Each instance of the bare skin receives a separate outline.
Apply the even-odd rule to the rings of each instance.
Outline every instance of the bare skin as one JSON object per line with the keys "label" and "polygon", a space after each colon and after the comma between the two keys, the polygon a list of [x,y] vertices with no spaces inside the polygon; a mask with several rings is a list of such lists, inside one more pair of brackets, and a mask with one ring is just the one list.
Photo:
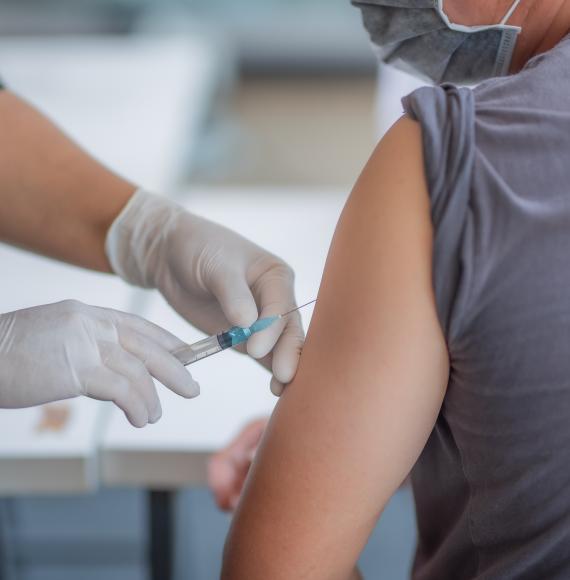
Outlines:
{"label": "bare skin", "polygon": [[239,506],[227,546],[223,576],[224,580],[289,579],[345,580],[356,576],[355,564],[383,508],[412,468],[435,424],[446,389],[449,365],[445,341],[437,317],[431,279],[432,231],[429,200],[423,170],[423,159],[420,126],[404,117],[380,144],[354,190],[341,218],[331,248],[314,316],[295,380],[288,387],[272,417]]}
{"label": "bare skin", "polygon": [[111,172],[87,154],[46,118],[10,91],[0,91],[0,200],[2,208],[0,215],[0,240],[58,259],[91,269],[107,272],[111,271],[104,249],[105,236],[111,224],[135,190],[135,186]]}

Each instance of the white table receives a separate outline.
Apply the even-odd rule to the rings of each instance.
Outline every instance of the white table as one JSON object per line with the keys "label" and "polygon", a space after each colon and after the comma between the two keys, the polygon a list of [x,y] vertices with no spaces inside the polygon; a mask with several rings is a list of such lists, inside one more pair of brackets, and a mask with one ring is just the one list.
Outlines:
{"label": "white table", "polygon": [[[174,497],[176,489],[192,485],[204,485],[207,480],[207,461],[209,456],[224,445],[251,419],[270,414],[277,400],[269,392],[269,374],[255,362],[235,352],[227,351],[195,364],[190,370],[201,385],[201,396],[193,400],[182,400],[165,389],[160,390],[163,412],[161,421],[140,431],[132,428],[117,409],[112,409],[110,421],[101,441],[101,482],[107,486],[136,486],[150,489],[150,504],[151,572],[153,580],[169,580],[172,576],[172,551],[174,531]],[[316,297],[330,241],[347,194],[343,192],[267,189],[191,191],[182,200],[187,208],[242,232],[252,240],[287,260],[297,273],[296,287],[299,304]],[[155,294],[150,296],[142,312],[148,318],[188,341],[196,340],[200,335],[170,309],[163,299]],[[310,320],[312,308],[301,312],[306,326]]]}
{"label": "white table", "polygon": [[[18,410],[0,410],[0,495],[17,495],[35,493],[65,493],[85,491],[93,488],[98,484],[97,463],[97,439],[108,406],[92,400],[81,398],[66,402],[70,410],[69,419],[64,429],[57,431],[42,431],[38,429],[44,409],[40,407]],[[3,273],[0,294],[1,310],[5,312],[70,298],[75,298],[91,304],[128,310],[131,302],[132,290],[125,284],[112,276],[85,271],[0,244],[0,261]]]}
{"label": "white table", "polygon": [[[47,112],[79,142],[113,168],[137,182],[162,191],[179,181],[199,142],[201,122],[208,113],[209,99],[215,88],[218,66],[213,47],[202,39],[154,37],[128,38],[62,38],[0,39],[0,75],[8,85]],[[100,484],[97,452],[108,406],[88,399],[69,400],[70,420],[61,431],[38,431],[43,408],[0,411],[0,495],[84,492]],[[72,297],[91,304],[129,310],[136,304],[136,292],[114,277],[85,271],[36,256],[0,244],[2,279],[0,286],[0,311],[9,311]]]}
{"label": "white table", "polygon": [[[192,368],[193,374],[201,382],[202,394],[198,399],[185,401],[160,388],[164,416],[159,423],[141,430],[132,428],[118,409],[110,407],[106,425],[95,412],[90,417],[85,409],[100,409],[99,403],[83,399],[73,401],[76,420],[74,429],[85,425],[84,433],[71,443],[70,438],[76,431],[71,428],[60,437],[45,438],[26,435],[26,428],[37,421],[38,410],[9,411],[12,425],[21,420],[20,444],[0,440],[0,473],[14,472],[0,491],[36,492],[81,490],[96,482],[108,486],[135,486],[149,489],[152,579],[171,579],[171,558],[173,530],[173,489],[206,483],[207,458],[230,440],[243,425],[253,418],[271,413],[276,400],[268,391],[269,375],[252,360],[230,351],[203,361]],[[183,201],[188,208],[241,231],[251,239],[286,259],[297,272],[297,300],[306,301],[316,297],[331,237],[347,193],[343,192],[263,189],[255,192],[250,190],[190,191]],[[21,279],[33,272],[37,279],[52,280],[53,287],[42,285],[41,297],[58,298],[58,293],[69,292],[72,287],[89,301],[105,305],[118,301],[121,293],[127,304],[130,298],[119,282],[84,272],[79,272],[37,257],[20,255],[16,250],[6,250],[6,257],[13,260],[12,269],[22,268]],[[141,303],[141,313],[189,341],[198,338],[198,333],[172,311],[157,294],[150,294]],[[37,299],[39,289],[28,287],[18,296],[19,278],[14,278],[11,294],[15,308]],[[74,458],[75,470],[63,471],[60,459],[68,455]],[[99,449],[99,472],[95,474],[94,449]],[[311,309],[302,312],[306,326],[310,319]],[[9,426],[0,413],[0,430]]]}
{"label": "white table", "polygon": [[74,138],[107,165],[133,181],[158,192],[178,186],[199,146],[202,126],[208,113],[221,76],[231,64],[222,63],[215,46],[202,37],[141,35],[121,37],[41,37],[0,40],[0,75],[7,86],[28,99],[61,125]]}

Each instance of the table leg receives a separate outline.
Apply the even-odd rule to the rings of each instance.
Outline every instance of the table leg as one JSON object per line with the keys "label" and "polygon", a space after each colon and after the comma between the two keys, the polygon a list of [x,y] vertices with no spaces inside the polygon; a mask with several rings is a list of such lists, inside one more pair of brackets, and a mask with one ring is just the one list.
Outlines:
{"label": "table leg", "polygon": [[0,580],[13,580],[16,578],[14,540],[13,535],[15,531],[15,522],[13,506],[11,499],[0,499]]}
{"label": "table leg", "polygon": [[4,517],[3,500],[0,499],[0,580],[6,580],[7,576],[6,570],[7,558],[6,549],[6,545],[7,540],[5,536],[5,531],[6,527],[4,523]]}
{"label": "table leg", "polygon": [[150,560],[151,580],[173,580],[173,561],[174,551],[173,547],[174,535],[174,510],[175,492],[171,491],[149,491],[149,505],[150,549],[149,556]]}

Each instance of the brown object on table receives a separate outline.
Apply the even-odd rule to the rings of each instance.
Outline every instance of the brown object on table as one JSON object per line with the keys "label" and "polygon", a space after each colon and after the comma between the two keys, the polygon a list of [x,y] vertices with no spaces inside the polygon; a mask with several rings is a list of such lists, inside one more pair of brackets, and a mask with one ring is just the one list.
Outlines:
{"label": "brown object on table", "polygon": [[65,403],[54,403],[42,407],[40,420],[37,426],[37,432],[60,432],[64,430],[68,424],[71,411],[70,406]]}

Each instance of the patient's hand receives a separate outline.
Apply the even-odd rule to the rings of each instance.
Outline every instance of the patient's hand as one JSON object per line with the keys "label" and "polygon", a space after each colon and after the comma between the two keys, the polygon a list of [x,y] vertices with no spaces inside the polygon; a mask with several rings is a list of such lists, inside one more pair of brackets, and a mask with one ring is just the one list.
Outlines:
{"label": "patient's hand", "polygon": [[244,483],[261,438],[269,419],[265,418],[250,422],[225,448],[214,455],[209,462],[208,471],[208,482],[219,508],[225,511],[233,511],[238,503]]}

